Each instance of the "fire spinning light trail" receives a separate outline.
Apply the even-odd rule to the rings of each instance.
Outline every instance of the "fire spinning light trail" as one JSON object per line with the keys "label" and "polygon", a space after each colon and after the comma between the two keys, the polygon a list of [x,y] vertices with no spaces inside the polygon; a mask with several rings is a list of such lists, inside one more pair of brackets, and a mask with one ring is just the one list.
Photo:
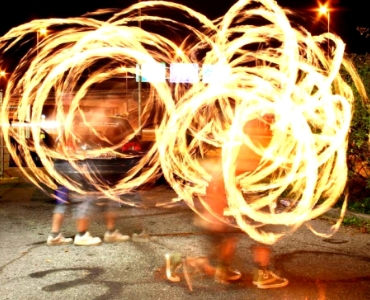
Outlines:
{"label": "fire spinning light trail", "polygon": [[[271,0],[252,1],[240,0],[221,18],[213,21],[187,7],[166,1],[141,2],[115,14],[104,22],[96,20],[94,16],[113,15],[110,11],[101,11],[79,18],[37,20],[12,29],[0,39],[0,48],[5,54],[41,28],[57,28],[25,55],[9,80],[1,113],[1,120],[9,120],[8,109],[13,95],[21,95],[16,112],[19,120],[28,120],[27,112],[32,104],[31,124],[37,124],[41,117],[42,108],[50,92],[55,90],[56,120],[73,136],[72,122],[76,115],[87,117],[78,105],[94,84],[128,72],[135,75],[135,65],[150,62],[187,62],[217,65],[223,70],[222,80],[211,83],[200,82],[186,87],[182,84],[151,83],[152,95],[161,100],[160,107],[153,108],[150,100],[147,109],[163,110],[162,121],[156,132],[156,144],[136,168],[136,173],[150,161],[151,169],[135,178],[126,178],[117,187],[110,189],[101,188],[102,195],[121,202],[117,195],[128,192],[148,181],[161,169],[174,190],[197,212],[201,213],[194,204],[195,197],[210,210],[202,198],[217,157],[222,158],[222,167],[227,193],[228,207],[220,221],[224,222],[237,221],[230,224],[239,227],[255,240],[271,244],[285,234],[327,211],[342,194],[347,180],[346,151],[354,98],[351,89],[338,73],[342,66],[351,74],[361,94],[366,98],[363,87],[351,64],[344,56],[345,45],[341,39],[331,33],[315,36],[301,28],[294,28],[283,9]],[[26,144],[26,131],[13,132],[3,123],[4,140],[15,159],[15,151],[10,144],[10,136],[14,137],[23,148],[27,164],[32,174],[21,168],[37,186],[43,183],[54,189],[55,181],[78,193],[86,193],[79,185],[56,173],[53,167],[53,159],[60,158],[71,161],[84,158],[71,156],[65,148],[57,152],[42,145],[38,126],[30,127],[35,141],[34,147],[45,167],[44,172],[35,167]],[[164,9],[187,15],[189,22],[185,24],[159,14]],[[290,207],[277,213],[278,198],[283,196],[292,200]],[[88,68],[104,60],[80,87],[79,80]],[[65,111],[65,95],[73,93],[69,110]],[[274,233],[264,229],[263,224],[285,229]],[[181,33],[181,45],[172,38],[175,33]],[[171,33],[167,38],[164,29]],[[332,233],[339,227],[339,220]],[[113,149],[101,149],[102,153]]]}

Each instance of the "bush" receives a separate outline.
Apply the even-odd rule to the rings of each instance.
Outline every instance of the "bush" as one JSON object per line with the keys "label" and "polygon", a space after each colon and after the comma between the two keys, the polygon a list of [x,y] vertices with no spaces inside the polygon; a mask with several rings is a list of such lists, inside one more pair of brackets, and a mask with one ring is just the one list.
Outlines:
{"label": "bush", "polygon": [[[351,210],[366,213],[370,213],[370,150],[369,143],[370,121],[370,108],[368,104],[364,103],[348,74],[344,73],[344,78],[352,87],[355,96],[354,111],[351,124],[349,136],[348,155],[347,154],[349,176],[348,177],[349,202],[348,207]],[[355,66],[365,86],[367,94],[370,95],[369,91],[370,85],[370,54],[360,55],[353,54],[349,57]]]}

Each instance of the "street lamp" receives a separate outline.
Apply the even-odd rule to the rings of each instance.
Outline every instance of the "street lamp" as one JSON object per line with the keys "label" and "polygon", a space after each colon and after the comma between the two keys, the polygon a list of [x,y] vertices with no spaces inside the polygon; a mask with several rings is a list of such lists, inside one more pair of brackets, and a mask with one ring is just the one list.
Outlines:
{"label": "street lamp", "polygon": [[48,35],[47,34],[47,29],[45,28],[41,28],[37,31],[36,35],[37,33],[37,46],[36,44],[37,48],[37,56],[38,54],[38,49],[39,45],[40,37]]}
{"label": "street lamp", "polygon": [[177,48],[176,51],[176,55],[177,57],[182,56],[184,55],[183,50],[181,48]]}
{"label": "street lamp", "polygon": [[[139,136],[140,140],[142,137],[142,121],[141,117],[142,111],[142,80],[141,67],[139,64],[139,68],[140,74],[139,72],[138,91],[138,120]],[[140,6],[138,13],[139,18],[138,23],[139,28],[141,29],[141,8]],[[138,0],[139,5],[141,1],[142,0]]]}
{"label": "street lamp", "polygon": [[2,82],[3,84],[3,77],[6,82],[6,71],[4,70],[0,70],[0,89],[1,91],[5,90],[6,85],[5,82],[3,86]]}
{"label": "street lamp", "polygon": [[[3,178],[4,172],[4,142],[3,138],[2,129],[0,128],[0,166],[0,178]],[[3,96],[3,91],[0,86],[0,107],[2,106]],[[6,72],[2,70],[0,70],[0,79],[1,79],[6,76]]]}
{"label": "street lamp", "polygon": [[[320,5],[319,10],[320,15],[326,15],[327,19],[327,32],[330,33],[330,7],[329,9],[328,4],[324,4],[326,5]],[[328,41],[328,54],[329,52],[329,39]]]}
{"label": "street lamp", "polygon": [[321,5],[319,9],[320,15],[326,15],[327,17],[327,31],[329,34],[330,30],[330,10],[327,5]]}
{"label": "street lamp", "polygon": [[[47,29],[43,27],[36,32],[36,52],[37,57],[36,57],[38,60],[39,50],[39,45],[40,37],[46,36],[47,34]],[[31,118],[31,105],[28,105],[27,112],[26,120],[29,122]],[[29,136],[29,131],[27,131],[27,139]],[[38,90],[38,85],[37,87],[37,92]]]}

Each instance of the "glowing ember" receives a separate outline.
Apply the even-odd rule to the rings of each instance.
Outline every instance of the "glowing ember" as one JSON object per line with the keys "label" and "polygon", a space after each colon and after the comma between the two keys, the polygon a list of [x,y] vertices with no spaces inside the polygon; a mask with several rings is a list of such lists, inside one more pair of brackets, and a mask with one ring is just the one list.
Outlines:
{"label": "glowing ember", "polygon": [[[55,121],[64,126],[56,129],[59,136],[64,129],[72,136],[74,116],[82,116],[89,124],[89,117],[79,104],[94,84],[125,74],[136,75],[136,64],[163,62],[169,66],[172,62],[217,65],[224,74],[214,82],[200,81],[192,86],[179,83],[153,82],[151,95],[143,114],[149,109],[163,110],[160,124],[156,131],[156,143],[135,169],[136,174],[150,161],[148,170],[138,176],[124,179],[114,188],[101,188],[101,194],[121,202],[118,195],[128,192],[148,181],[161,169],[174,190],[196,211],[200,212],[193,203],[196,196],[209,209],[202,197],[213,172],[218,169],[222,171],[226,187],[228,207],[220,221],[236,220],[235,224],[255,240],[270,244],[286,233],[327,211],[337,200],[344,190],[347,178],[346,154],[348,134],[352,113],[353,94],[351,89],[340,76],[339,70],[343,65],[352,76],[363,95],[363,87],[351,65],[344,57],[344,42],[330,32],[320,36],[312,36],[302,28],[294,28],[283,10],[273,1],[240,1],[231,7],[223,18],[213,21],[187,7],[166,1],[141,2],[117,13],[105,22],[94,19],[94,15],[78,18],[37,20],[12,29],[0,39],[0,49],[4,52],[9,51],[41,28],[51,28],[38,45],[24,56],[9,80],[1,112],[1,120],[10,118],[8,107],[12,104],[11,96],[20,95],[16,111],[17,119],[37,124],[41,118],[43,107],[50,93],[55,92],[56,113]],[[4,140],[13,157],[17,157],[10,144],[10,136],[14,137],[23,148],[30,173],[21,168],[35,184],[43,183],[54,189],[57,182],[78,193],[87,193],[76,183],[70,181],[54,170],[53,159],[58,158],[73,161],[84,157],[70,155],[65,145],[58,151],[47,149],[40,139],[40,127],[35,125],[30,127],[35,142],[34,147],[44,166],[44,171],[35,167],[26,144],[27,130],[12,131],[3,123]],[[190,23],[185,24],[159,15],[164,8],[187,15]],[[286,230],[275,233],[263,229],[260,225],[283,225]],[[290,199],[289,206],[276,212],[280,196]],[[170,30],[181,32],[181,48],[171,37]],[[94,70],[80,86],[80,77],[92,66]],[[71,95],[67,112],[65,95]],[[113,149],[103,148],[100,153],[111,153]],[[109,11],[100,11],[97,16],[108,15]],[[77,171],[83,173],[77,164],[73,164]]]}

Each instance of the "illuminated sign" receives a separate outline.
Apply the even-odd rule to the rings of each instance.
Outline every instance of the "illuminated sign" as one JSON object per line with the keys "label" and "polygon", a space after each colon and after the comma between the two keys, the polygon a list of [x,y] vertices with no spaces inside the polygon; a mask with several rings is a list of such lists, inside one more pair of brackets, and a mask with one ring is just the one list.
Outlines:
{"label": "illuminated sign", "polygon": [[171,63],[170,68],[170,82],[173,83],[198,83],[199,81],[199,69],[198,64],[192,63]]}
{"label": "illuminated sign", "polygon": [[217,65],[208,64],[204,64],[202,67],[202,81],[205,83],[220,83],[227,82],[229,79],[231,74],[231,70],[230,66],[226,65],[216,64]]}
{"label": "illuminated sign", "polygon": [[165,82],[166,78],[166,67],[165,63],[151,62],[153,63],[145,63],[141,65],[141,66],[137,64],[136,67],[136,82],[139,82],[140,78],[140,73],[141,75],[141,82]]}

